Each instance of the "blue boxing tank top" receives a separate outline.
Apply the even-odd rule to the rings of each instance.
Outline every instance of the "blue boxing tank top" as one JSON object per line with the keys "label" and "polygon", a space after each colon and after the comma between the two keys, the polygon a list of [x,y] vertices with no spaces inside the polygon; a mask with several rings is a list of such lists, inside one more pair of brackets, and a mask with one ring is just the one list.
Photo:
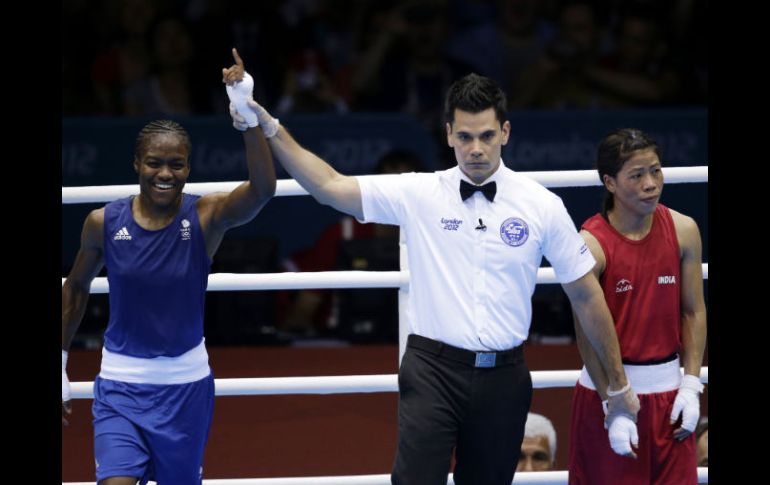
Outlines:
{"label": "blue boxing tank top", "polygon": [[144,229],[135,222],[131,209],[133,196],[107,203],[104,213],[104,254],[109,286],[109,321],[104,336],[104,347],[111,352],[141,358],[151,358],[161,356],[176,357],[199,345],[203,338],[204,300],[212,261],[207,254],[195,203],[201,196],[183,194],[179,212],[167,227],[153,231]]}

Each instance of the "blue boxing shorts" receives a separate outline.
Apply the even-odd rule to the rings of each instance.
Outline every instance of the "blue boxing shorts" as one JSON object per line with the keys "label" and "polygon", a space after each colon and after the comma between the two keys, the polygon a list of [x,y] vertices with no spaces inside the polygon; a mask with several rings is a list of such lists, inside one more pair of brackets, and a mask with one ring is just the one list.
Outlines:
{"label": "blue boxing shorts", "polygon": [[191,383],[168,385],[128,383],[105,379],[97,376],[94,382],[93,422],[97,481],[116,476],[138,477],[142,485],[153,479],[160,485],[182,485],[201,484],[203,456],[213,415],[214,395],[214,378],[211,373],[207,377]]}

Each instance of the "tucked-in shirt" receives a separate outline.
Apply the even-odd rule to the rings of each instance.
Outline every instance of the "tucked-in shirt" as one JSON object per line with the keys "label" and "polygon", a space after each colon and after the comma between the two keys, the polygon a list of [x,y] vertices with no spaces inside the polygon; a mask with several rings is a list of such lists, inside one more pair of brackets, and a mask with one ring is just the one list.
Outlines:
{"label": "tucked-in shirt", "polygon": [[536,284],[537,274],[543,255],[548,258],[560,283],[574,282],[592,269],[595,261],[576,229],[560,198],[535,181],[508,168],[501,162],[499,168],[484,183],[497,182],[497,195],[492,203],[479,191],[463,202],[459,193],[460,180],[471,182],[458,167],[432,173],[414,173],[358,178],[362,195],[363,221],[399,225],[406,235],[410,281],[407,317],[411,332],[469,350],[505,350],[519,345],[527,338],[531,321],[531,298]]}

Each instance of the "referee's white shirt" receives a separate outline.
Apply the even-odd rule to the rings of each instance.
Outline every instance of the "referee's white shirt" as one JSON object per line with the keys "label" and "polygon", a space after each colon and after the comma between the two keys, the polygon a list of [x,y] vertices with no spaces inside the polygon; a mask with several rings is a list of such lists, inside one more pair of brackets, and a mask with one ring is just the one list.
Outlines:
{"label": "referee's white shirt", "polygon": [[[479,190],[463,203],[459,189],[461,179],[473,184],[457,167],[432,173],[410,173],[358,178],[361,190],[364,222],[399,225],[406,234],[410,280],[408,315],[410,332],[469,350],[504,350],[520,345],[527,338],[531,321],[531,299],[536,283],[537,272],[544,254],[548,258],[560,283],[568,283],[580,278],[593,268],[595,261],[576,229],[560,198],[538,183],[507,168],[501,160],[498,170],[483,183],[496,182],[497,192],[493,202],[489,202]],[[480,218],[487,230],[478,230]]]}

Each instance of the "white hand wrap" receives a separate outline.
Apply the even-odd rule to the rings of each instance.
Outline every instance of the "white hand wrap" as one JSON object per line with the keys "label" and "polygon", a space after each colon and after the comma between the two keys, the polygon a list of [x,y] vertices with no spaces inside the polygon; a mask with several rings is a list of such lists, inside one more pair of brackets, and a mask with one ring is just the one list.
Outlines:
{"label": "white hand wrap", "polygon": [[682,428],[692,432],[695,430],[699,419],[700,409],[700,399],[699,395],[703,390],[704,386],[696,376],[685,374],[682,380],[681,384],[674,402],[670,419],[672,424],[676,422],[681,414],[682,418]]}
{"label": "white hand wrap", "polygon": [[608,397],[614,397],[622,395],[629,391],[631,388],[630,380],[625,386],[620,389],[615,391],[611,390],[609,386],[608,387],[606,392]]}
{"label": "white hand wrap", "polygon": [[279,120],[271,116],[267,111],[267,110],[254,100],[249,100],[249,107],[255,111],[263,131],[264,136],[267,138],[272,138],[278,132],[280,125]]}
{"label": "white hand wrap", "polygon": [[637,447],[639,439],[636,424],[627,415],[616,415],[612,420],[610,424],[608,433],[610,445],[614,452],[620,455],[627,455],[633,451],[632,446]]}
{"label": "white hand wrap", "polygon": [[249,127],[249,126],[244,117],[239,113],[235,107],[235,105],[231,102],[229,106],[229,110],[231,117],[233,121],[233,127],[239,131],[245,132]]}
{"label": "white hand wrap", "polygon": [[70,383],[66,373],[66,367],[68,355],[67,351],[62,350],[62,402],[71,400]]}
{"label": "white hand wrap", "polygon": [[248,107],[248,101],[252,99],[252,95],[254,84],[253,78],[248,73],[244,71],[243,80],[226,85],[226,90],[231,103],[243,118],[248,127],[255,127],[259,125],[257,114]]}

